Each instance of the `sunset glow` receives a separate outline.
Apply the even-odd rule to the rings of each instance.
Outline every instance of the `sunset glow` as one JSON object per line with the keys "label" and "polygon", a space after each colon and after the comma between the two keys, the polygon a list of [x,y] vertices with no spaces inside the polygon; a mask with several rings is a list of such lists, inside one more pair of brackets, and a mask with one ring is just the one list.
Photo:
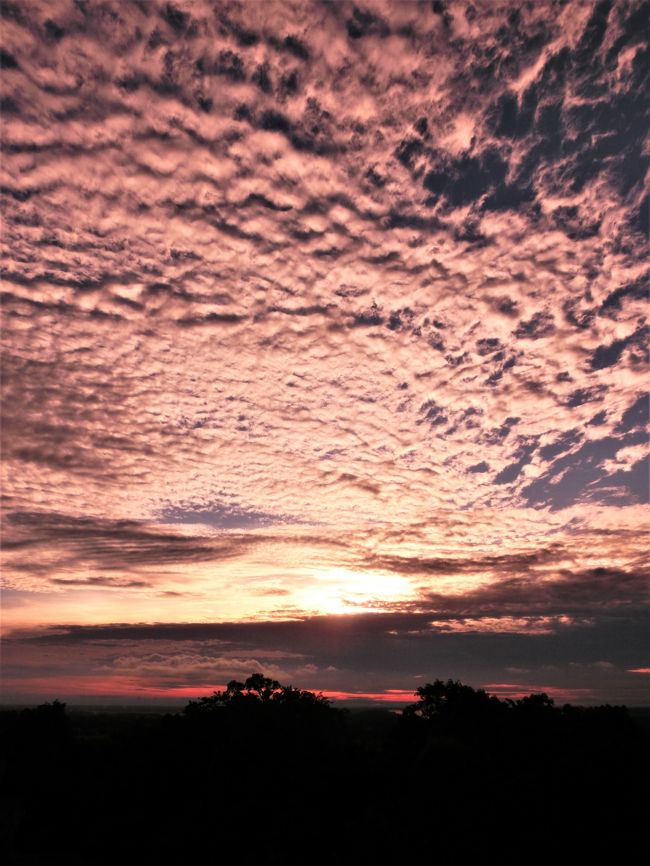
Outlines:
{"label": "sunset glow", "polygon": [[346,569],[329,569],[314,573],[315,584],[298,595],[298,601],[303,601],[305,610],[313,614],[351,614],[390,609],[390,604],[401,601],[410,601],[417,597],[411,583],[405,578],[398,575],[384,575],[377,573],[369,573],[357,572]]}
{"label": "sunset glow", "polygon": [[235,3],[34,0],[3,16],[2,216],[2,536],[3,700],[188,697],[256,671],[330,695],[400,702],[428,677],[456,677],[504,696],[535,688],[584,702],[648,703],[648,469],[647,60],[638,2],[441,3],[291,0]]}

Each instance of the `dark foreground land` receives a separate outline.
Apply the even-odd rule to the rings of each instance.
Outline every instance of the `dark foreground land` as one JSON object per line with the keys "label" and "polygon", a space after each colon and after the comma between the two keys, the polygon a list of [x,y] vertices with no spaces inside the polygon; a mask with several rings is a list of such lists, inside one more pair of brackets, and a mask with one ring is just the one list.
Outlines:
{"label": "dark foreground land", "polygon": [[35,866],[110,864],[399,864],[489,864],[634,862],[642,855],[647,837],[650,730],[647,716],[630,714],[623,707],[559,708],[540,694],[515,702],[500,701],[458,683],[438,681],[419,690],[420,701],[400,715],[386,710],[341,711],[311,693],[285,687],[256,675],[178,713],[69,712],[59,703],[0,713],[2,793],[2,861]]}

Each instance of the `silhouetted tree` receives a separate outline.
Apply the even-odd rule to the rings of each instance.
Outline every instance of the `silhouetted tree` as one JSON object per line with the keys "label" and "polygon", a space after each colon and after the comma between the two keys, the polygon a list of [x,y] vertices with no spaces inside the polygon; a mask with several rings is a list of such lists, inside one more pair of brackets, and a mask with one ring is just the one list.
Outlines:
{"label": "silhouetted tree", "polygon": [[[473,866],[486,860],[486,840],[506,819],[508,844],[497,851],[500,864],[519,866],[532,838],[563,838],[564,862],[634,862],[631,853],[643,840],[648,800],[638,795],[644,788],[650,767],[650,723],[641,725],[621,707],[556,707],[545,693],[507,701],[452,680],[436,680],[417,689],[417,701],[401,715],[385,709],[344,713],[322,696],[255,673],[243,682],[232,680],[223,690],[192,702],[179,714],[70,711],[58,701],[32,709],[0,711],[0,785],[6,795],[0,809],[5,861],[11,864],[110,866],[121,862],[212,863],[222,852],[214,838],[237,840],[236,862],[242,866],[302,866],[306,861],[340,866],[400,862],[407,844],[412,859],[449,866]],[[340,829],[347,847],[314,850],[314,839],[325,839],[333,826]],[[251,844],[251,827],[271,828],[263,844]],[[287,835],[274,841],[273,828],[287,827]]]}
{"label": "silhouetted tree", "polygon": [[216,691],[210,696],[189,702],[185,709],[185,715],[192,716],[225,708],[257,707],[261,704],[276,707],[289,707],[298,711],[331,709],[330,703],[323,695],[281,684],[277,681],[266,677],[261,673],[254,673],[243,682],[231,680],[224,691]]}
{"label": "silhouetted tree", "polygon": [[420,699],[419,703],[407,706],[404,710],[405,715],[415,715],[425,719],[433,719],[465,716],[471,714],[479,714],[484,715],[486,711],[496,710],[503,704],[498,698],[489,695],[482,689],[477,690],[460,682],[449,679],[445,682],[437,678],[432,684],[427,684],[417,689],[416,693]]}
{"label": "silhouetted tree", "polygon": [[416,693],[420,698],[419,702],[406,707],[403,714],[406,725],[417,723],[426,723],[426,728],[431,734],[464,739],[468,737],[474,738],[484,738],[501,726],[508,712],[508,705],[481,689],[476,689],[449,678],[446,682],[438,679],[419,688]]}

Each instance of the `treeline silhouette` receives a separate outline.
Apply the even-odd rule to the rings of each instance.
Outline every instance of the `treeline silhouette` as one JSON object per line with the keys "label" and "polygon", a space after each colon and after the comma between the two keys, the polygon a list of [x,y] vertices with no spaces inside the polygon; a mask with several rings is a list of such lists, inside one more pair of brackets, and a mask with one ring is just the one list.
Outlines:
{"label": "treeline silhouette", "polygon": [[3,862],[32,866],[108,864],[387,864],[412,862],[438,864],[522,864],[542,859],[558,863],[623,862],[645,842],[650,737],[623,707],[557,707],[545,693],[517,700],[502,700],[453,680],[432,682],[417,690],[418,700],[400,713],[379,709],[349,711],[336,708],[324,697],[254,674],[244,682],[231,681],[224,691],[188,703],[183,712],[162,714],[68,712],[61,702],[0,713]]}

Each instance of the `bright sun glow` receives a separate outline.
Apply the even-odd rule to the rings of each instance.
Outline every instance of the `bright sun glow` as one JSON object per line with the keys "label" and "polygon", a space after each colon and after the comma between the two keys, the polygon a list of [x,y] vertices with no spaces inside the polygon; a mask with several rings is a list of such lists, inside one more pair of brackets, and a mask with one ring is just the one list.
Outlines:
{"label": "bright sun glow", "polygon": [[415,595],[413,587],[408,579],[397,575],[355,571],[343,568],[317,570],[313,572],[314,583],[299,593],[299,603],[307,610],[320,614],[349,614],[381,610],[387,603],[410,599]]}

